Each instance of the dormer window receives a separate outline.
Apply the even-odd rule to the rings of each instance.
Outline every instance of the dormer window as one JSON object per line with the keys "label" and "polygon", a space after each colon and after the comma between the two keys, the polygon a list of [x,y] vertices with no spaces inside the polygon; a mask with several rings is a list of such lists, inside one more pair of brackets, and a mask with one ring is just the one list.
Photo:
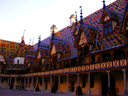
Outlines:
{"label": "dormer window", "polygon": [[104,35],[106,35],[112,33],[112,22],[110,21],[108,21],[104,23]]}

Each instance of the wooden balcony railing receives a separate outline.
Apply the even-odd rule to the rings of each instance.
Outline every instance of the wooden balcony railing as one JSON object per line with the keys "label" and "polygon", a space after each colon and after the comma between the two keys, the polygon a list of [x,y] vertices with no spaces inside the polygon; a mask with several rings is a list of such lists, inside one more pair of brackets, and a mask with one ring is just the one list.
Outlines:
{"label": "wooden balcony railing", "polygon": [[52,75],[65,74],[69,74],[76,73],[80,72],[79,73],[91,71],[100,71],[106,69],[113,69],[117,68],[128,67],[128,58],[124,58],[122,59],[110,60],[101,62],[91,63],[77,66],[65,68],[51,70],[47,71],[39,72],[24,74],[19,75],[9,74],[0,74],[0,76],[7,76],[11,77],[12,75],[12,77],[17,76],[26,77],[33,76],[31,77],[36,76],[45,76]]}

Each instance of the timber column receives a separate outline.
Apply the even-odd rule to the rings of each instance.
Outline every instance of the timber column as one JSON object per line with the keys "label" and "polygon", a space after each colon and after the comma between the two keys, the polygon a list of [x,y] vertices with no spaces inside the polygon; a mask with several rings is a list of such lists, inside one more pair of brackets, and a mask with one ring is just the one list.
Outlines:
{"label": "timber column", "polygon": [[127,88],[126,75],[126,69],[122,69],[122,70],[124,74],[124,96],[127,96]]}
{"label": "timber column", "polygon": [[90,84],[90,73],[86,73],[88,74],[88,95],[91,96]]}

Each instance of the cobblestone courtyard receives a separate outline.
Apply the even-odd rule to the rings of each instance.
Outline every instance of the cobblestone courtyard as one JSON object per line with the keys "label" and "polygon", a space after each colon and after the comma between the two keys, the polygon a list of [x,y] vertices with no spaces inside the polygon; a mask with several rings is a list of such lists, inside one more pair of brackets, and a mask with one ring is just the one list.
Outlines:
{"label": "cobblestone courtyard", "polygon": [[0,89],[0,96],[76,96],[75,93],[70,93],[68,94],[64,93],[66,94],[62,93],[54,93],[46,92],[42,92],[28,91],[19,91],[7,89]]}

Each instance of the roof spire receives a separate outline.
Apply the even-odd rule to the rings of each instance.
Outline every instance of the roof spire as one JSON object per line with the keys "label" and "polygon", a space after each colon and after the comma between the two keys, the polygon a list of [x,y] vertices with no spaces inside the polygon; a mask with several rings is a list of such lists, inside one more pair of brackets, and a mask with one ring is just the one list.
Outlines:
{"label": "roof spire", "polygon": [[24,34],[26,30],[23,31],[22,41],[24,41]]}
{"label": "roof spire", "polygon": [[54,38],[54,23],[53,25],[53,29],[52,36],[52,41]]}
{"label": "roof spire", "polygon": [[77,11],[75,12],[76,16],[76,21],[75,25],[77,26]]}
{"label": "roof spire", "polygon": [[80,15],[81,13],[80,17],[80,21],[81,19],[80,24],[83,24],[83,18],[82,13],[83,15],[82,10],[82,6],[80,6],[81,10]]}
{"label": "roof spire", "polygon": [[38,47],[40,47],[41,39],[41,34],[38,38]]}
{"label": "roof spire", "polygon": [[105,8],[106,7],[105,2],[105,0],[103,0],[103,8]]}
{"label": "roof spire", "polygon": [[30,48],[31,40],[30,38],[29,45],[29,50]]}

